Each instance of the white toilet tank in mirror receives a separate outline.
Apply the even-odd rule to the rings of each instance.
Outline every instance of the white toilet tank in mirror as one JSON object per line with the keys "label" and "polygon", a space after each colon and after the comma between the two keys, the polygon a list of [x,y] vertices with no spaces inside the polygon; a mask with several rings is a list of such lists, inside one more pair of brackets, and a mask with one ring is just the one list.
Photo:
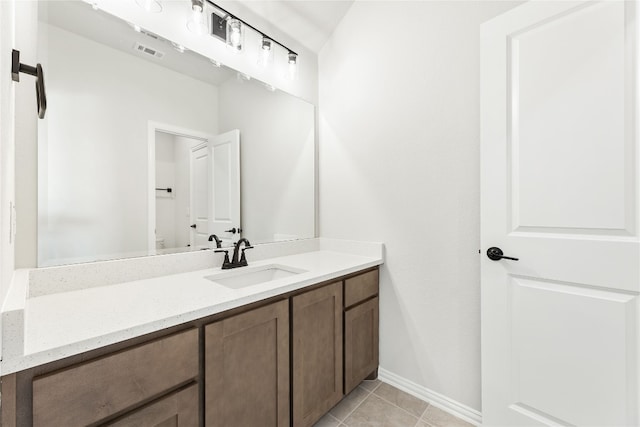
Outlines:
{"label": "white toilet tank in mirror", "polygon": [[203,249],[216,245],[208,237],[214,233],[227,246],[244,236],[254,243],[315,237],[315,106],[239,73],[150,33],[79,1],[40,1],[39,5],[38,54],[46,73],[48,104],[47,118],[38,122],[38,266],[45,266]]}

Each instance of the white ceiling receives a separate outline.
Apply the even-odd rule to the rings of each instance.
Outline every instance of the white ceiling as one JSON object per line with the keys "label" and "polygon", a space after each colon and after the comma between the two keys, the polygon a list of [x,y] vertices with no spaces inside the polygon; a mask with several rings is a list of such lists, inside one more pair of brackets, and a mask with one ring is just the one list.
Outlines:
{"label": "white ceiling", "polygon": [[243,0],[242,4],[309,49],[318,53],[353,3],[353,0],[261,0],[257,1]]}

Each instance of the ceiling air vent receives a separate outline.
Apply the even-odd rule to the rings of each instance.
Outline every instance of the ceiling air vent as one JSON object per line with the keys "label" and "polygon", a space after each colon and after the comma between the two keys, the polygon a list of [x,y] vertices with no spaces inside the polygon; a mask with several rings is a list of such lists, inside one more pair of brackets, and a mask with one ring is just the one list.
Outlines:
{"label": "ceiling air vent", "polygon": [[152,56],[158,59],[162,59],[165,54],[150,47],[141,44],[137,42],[136,42],[134,46],[134,49],[139,52]]}

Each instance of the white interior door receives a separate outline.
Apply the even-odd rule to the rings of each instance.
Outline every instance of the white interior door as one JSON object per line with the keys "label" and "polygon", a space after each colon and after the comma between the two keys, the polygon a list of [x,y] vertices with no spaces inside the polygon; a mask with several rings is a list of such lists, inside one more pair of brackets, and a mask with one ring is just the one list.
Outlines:
{"label": "white interior door", "polygon": [[[481,145],[482,301],[482,408],[484,425],[573,425],[624,426],[639,425],[639,315],[640,267],[638,231],[638,54],[637,11],[635,2],[612,1],[596,2],[530,1],[482,25]],[[494,246],[520,261],[488,259],[486,250]]]}
{"label": "white interior door", "polygon": [[[215,234],[226,243],[237,241],[240,235],[238,230],[241,229],[240,204],[240,130],[233,130],[214,137],[210,140],[210,148],[212,163],[212,174],[211,181],[212,185],[210,226],[211,234]],[[235,232],[229,231],[235,229]]]}
{"label": "white interior door", "polygon": [[193,147],[191,151],[190,174],[190,195],[191,235],[190,243],[192,247],[203,246],[207,244],[209,234],[210,208],[210,160],[210,152],[207,142]]}

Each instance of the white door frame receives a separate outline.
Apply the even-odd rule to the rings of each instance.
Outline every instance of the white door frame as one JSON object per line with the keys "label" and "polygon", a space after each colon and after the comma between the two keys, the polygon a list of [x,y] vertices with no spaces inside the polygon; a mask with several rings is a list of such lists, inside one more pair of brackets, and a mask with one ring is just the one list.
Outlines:
{"label": "white door frame", "polygon": [[214,136],[210,134],[200,131],[155,121],[148,121],[148,159],[147,163],[148,169],[148,201],[147,205],[148,215],[148,224],[147,229],[148,249],[152,254],[156,247],[156,198],[155,159],[156,153],[155,149],[156,143],[156,132],[158,131],[178,136],[186,137],[206,142],[210,141]]}

